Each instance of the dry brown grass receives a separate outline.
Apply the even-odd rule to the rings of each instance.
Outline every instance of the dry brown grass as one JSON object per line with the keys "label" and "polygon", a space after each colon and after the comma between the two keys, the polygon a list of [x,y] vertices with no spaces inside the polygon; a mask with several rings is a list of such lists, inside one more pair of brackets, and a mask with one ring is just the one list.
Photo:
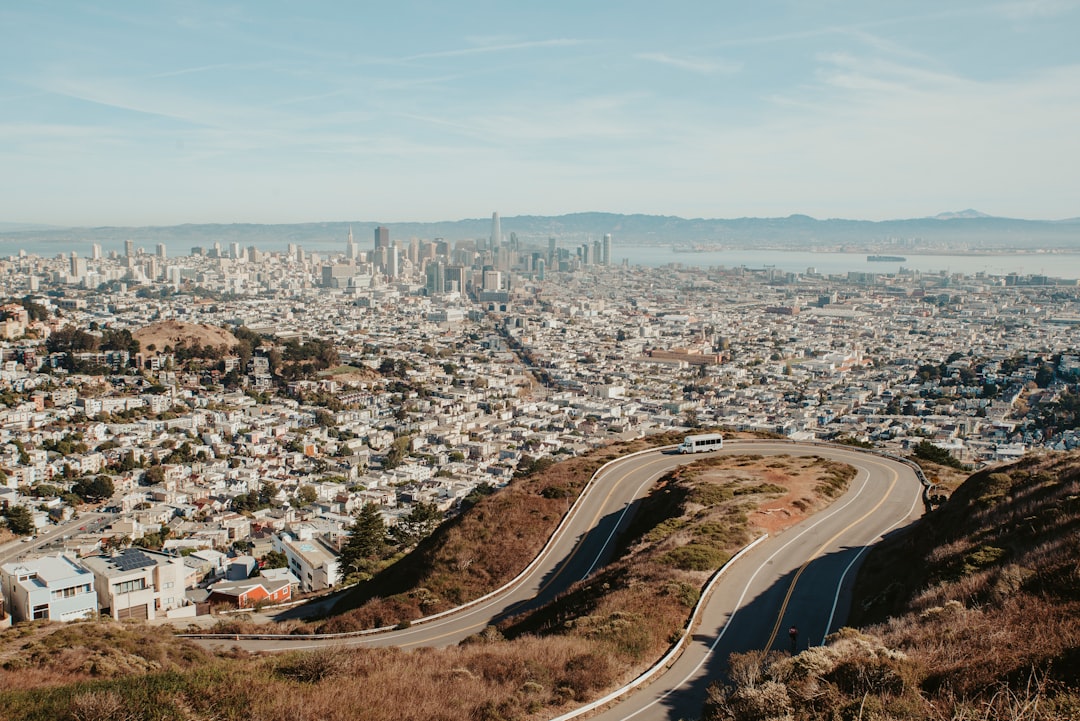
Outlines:
{"label": "dry brown grass", "polygon": [[[621,542],[619,559],[545,609],[505,624],[501,632],[491,627],[455,648],[406,652],[392,649],[328,649],[260,658],[240,652],[213,658],[198,653],[183,664],[165,662],[184,653],[185,644],[169,650],[168,638],[145,626],[115,626],[129,634],[113,645],[145,648],[144,667],[117,674],[75,674],[67,685],[55,685],[77,662],[60,651],[41,657],[43,663],[64,664],[43,675],[43,667],[26,664],[4,673],[0,705],[9,719],[101,718],[92,714],[120,707],[137,719],[316,719],[533,721],[548,718],[594,698],[628,680],[667,649],[684,623],[711,569],[685,570],[672,560],[671,551],[694,545],[717,550],[724,556],[751,537],[747,515],[756,504],[784,493],[774,482],[780,467],[756,470],[742,465],[738,480],[720,478],[723,466],[700,466],[672,476],[649,498],[632,533]],[[485,565],[478,548],[484,544],[520,543],[514,521],[535,517],[492,503],[477,517],[488,532],[468,540],[466,523],[450,524],[455,533],[443,533],[443,546],[427,549],[432,564],[444,564],[425,573],[423,587],[410,589],[398,597],[405,608],[391,609],[383,619],[373,617],[386,605],[370,603],[353,612],[373,614],[369,620],[388,621],[446,594],[446,580],[478,564],[487,569],[466,587],[476,594],[515,570],[507,559]],[[515,488],[525,509],[538,508],[533,503],[566,500],[545,498],[541,491],[552,484],[581,484],[610,453],[579,460]],[[96,644],[94,631],[77,638],[34,639],[35,648]],[[528,563],[530,553],[518,550],[515,563]],[[783,472],[799,477],[788,460]],[[816,472],[807,474],[806,484],[817,483]],[[711,486],[723,488],[716,503]],[[462,558],[473,558],[463,569]]]}
{"label": "dry brown grass", "polygon": [[500,492],[483,498],[472,508],[440,528],[403,559],[359,587],[336,606],[335,616],[320,627],[319,631],[336,632],[398,624],[460,605],[490,592],[512,579],[536,557],[592,474],[607,461],[638,450],[675,442],[673,437],[659,436],[647,440],[616,444],[581,457],[563,461],[534,476],[516,480]]}
{"label": "dry brown grass", "polygon": [[562,638],[531,638],[513,642],[475,643],[438,651],[424,649],[408,653],[393,649],[331,649],[286,655],[213,660],[188,674],[161,674],[55,688],[48,693],[31,693],[6,685],[0,696],[7,719],[106,719],[110,710],[125,713],[114,718],[195,719],[265,719],[269,721],[343,721],[362,718],[368,721],[415,721],[473,719],[527,719],[549,717],[593,697],[616,681],[618,669],[609,657],[582,650],[579,641]]}
{"label": "dry brown grass", "polygon": [[[788,704],[788,717],[803,719],[862,718],[890,719],[1063,721],[1080,718],[1080,561],[1080,454],[1054,454],[978,473],[956,488],[949,501],[911,532],[883,544],[871,554],[859,577],[853,622],[865,624],[862,633],[846,629],[825,646],[786,660],[731,658],[733,688],[713,688],[705,719],[760,719]],[[868,646],[877,649],[872,657],[864,652]]]}
{"label": "dry brown grass", "polygon": [[[827,501],[812,490],[821,486],[822,479],[838,475],[852,478],[855,472],[817,457],[763,457],[742,456],[699,459],[663,477],[646,498],[620,542],[621,556],[597,574],[575,585],[549,606],[502,624],[503,632],[511,638],[525,633],[570,635],[601,645],[604,652],[636,669],[666,651],[687,623],[689,613],[709,575],[761,531],[748,520],[762,504],[773,504],[790,495],[790,489],[775,482],[781,480],[810,495],[815,506]],[[798,519],[791,512],[786,517],[788,525]]]}
{"label": "dry brown grass", "polygon": [[3,688],[32,688],[95,679],[119,678],[163,671],[183,671],[205,662],[210,656],[193,644],[177,639],[169,629],[103,619],[87,622],[62,624],[45,622],[18,625],[0,634],[0,676]]}
{"label": "dry brown grass", "polygon": [[239,343],[233,334],[222,328],[205,324],[188,323],[179,321],[168,320],[151,324],[132,333],[132,337],[139,341],[144,352],[152,344],[157,352],[163,352],[166,346],[174,348],[183,343],[190,347],[197,345],[207,348],[223,346],[230,349]]}

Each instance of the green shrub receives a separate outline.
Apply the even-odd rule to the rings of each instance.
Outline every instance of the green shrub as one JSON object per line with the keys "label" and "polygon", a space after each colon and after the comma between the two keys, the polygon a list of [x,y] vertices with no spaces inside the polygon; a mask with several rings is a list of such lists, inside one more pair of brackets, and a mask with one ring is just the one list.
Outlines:
{"label": "green shrub", "polygon": [[689,571],[707,571],[719,568],[728,558],[727,554],[715,547],[698,543],[690,543],[667,552],[662,558],[663,562],[676,568]]}

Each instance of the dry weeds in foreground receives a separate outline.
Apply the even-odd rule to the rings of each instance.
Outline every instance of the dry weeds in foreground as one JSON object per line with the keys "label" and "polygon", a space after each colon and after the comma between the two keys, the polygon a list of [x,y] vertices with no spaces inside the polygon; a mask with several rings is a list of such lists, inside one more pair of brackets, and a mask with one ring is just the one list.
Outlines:
{"label": "dry weeds in foreground", "polygon": [[793,658],[735,654],[730,661],[732,688],[713,687],[704,719],[735,721],[746,719],[929,719],[939,721],[1018,719],[1024,721],[1065,721],[1080,718],[1080,484],[1080,453],[1034,457],[1008,467],[978,472],[956,490],[948,502],[905,535],[882,544],[868,560],[860,576],[856,610],[865,626],[863,632],[845,629],[821,649],[811,649]]}
{"label": "dry weeds in foreground", "polygon": [[[782,471],[793,480],[807,474],[813,487],[838,469],[821,467],[821,459],[769,459],[772,468],[752,470],[762,459],[742,458],[738,479],[722,477],[721,468],[704,465],[669,478],[650,499],[633,534],[623,542],[624,556],[592,582],[574,589],[550,608],[506,625],[509,641],[492,628],[459,647],[441,650],[329,650],[284,656],[250,657],[239,652],[230,658],[194,657],[186,668],[134,668],[141,662],[132,660],[132,673],[110,680],[83,674],[81,683],[41,688],[38,665],[19,668],[6,673],[0,703],[12,719],[94,718],[90,713],[115,708],[117,696],[136,718],[175,719],[354,719],[521,720],[546,718],[596,697],[633,676],[668,647],[712,568],[751,536],[746,517],[759,502],[780,497],[787,490],[775,482]],[[46,684],[60,680],[56,672]]]}

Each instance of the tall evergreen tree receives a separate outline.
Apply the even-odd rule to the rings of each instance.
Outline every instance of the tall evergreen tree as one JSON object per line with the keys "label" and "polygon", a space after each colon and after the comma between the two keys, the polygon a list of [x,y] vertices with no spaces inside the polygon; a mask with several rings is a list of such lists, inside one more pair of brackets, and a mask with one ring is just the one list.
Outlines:
{"label": "tall evergreen tree", "polygon": [[33,516],[30,510],[23,506],[13,505],[6,511],[6,522],[9,529],[14,533],[18,535],[30,535],[35,531]]}
{"label": "tall evergreen tree", "polygon": [[350,530],[349,538],[342,550],[341,557],[342,565],[351,572],[369,572],[382,560],[387,548],[387,531],[379,509],[375,504],[368,503],[358,510]]}

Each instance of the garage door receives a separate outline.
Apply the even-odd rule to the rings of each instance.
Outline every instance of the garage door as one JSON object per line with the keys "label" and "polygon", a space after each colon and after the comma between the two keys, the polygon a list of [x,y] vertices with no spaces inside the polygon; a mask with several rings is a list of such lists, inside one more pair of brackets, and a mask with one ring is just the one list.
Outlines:
{"label": "garage door", "polygon": [[125,609],[120,609],[117,614],[118,619],[122,620],[130,618],[133,619],[148,620],[148,609],[146,604],[136,606]]}

